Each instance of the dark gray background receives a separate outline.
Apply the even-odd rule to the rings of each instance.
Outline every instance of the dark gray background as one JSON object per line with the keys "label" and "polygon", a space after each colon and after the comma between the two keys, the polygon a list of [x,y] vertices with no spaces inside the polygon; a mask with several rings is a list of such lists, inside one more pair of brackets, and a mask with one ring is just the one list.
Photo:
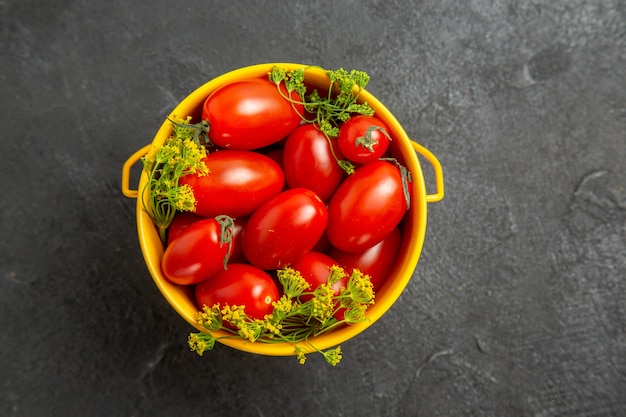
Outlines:
{"label": "dark gray background", "polygon": [[[626,416],[626,31],[626,9],[624,1],[546,1],[484,0],[462,1],[163,1],[1,0],[0,67],[2,138],[0,245],[0,416]],[[135,228],[135,201],[124,198],[120,190],[121,165],[133,152],[149,142],[167,113],[187,94],[206,81],[229,70],[256,63],[281,61],[360,69],[372,75],[369,89],[395,114],[411,137],[429,148],[443,164],[447,197],[430,205],[426,240],[415,275],[396,305],[368,331],[343,345],[344,360],[334,369],[315,356],[301,367],[294,358],[271,358],[242,353],[223,346],[201,358],[187,350],[186,337],[191,329],[162,298],[143,264]],[[433,170],[422,160],[429,189],[433,190]]]}

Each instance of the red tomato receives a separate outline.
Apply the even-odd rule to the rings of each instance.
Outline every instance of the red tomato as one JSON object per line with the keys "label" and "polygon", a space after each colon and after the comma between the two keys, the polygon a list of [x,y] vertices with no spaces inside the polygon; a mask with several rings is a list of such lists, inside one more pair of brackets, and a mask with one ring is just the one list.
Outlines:
{"label": "red tomato", "polygon": [[177,212],[168,227],[167,240],[168,245],[184,230],[192,224],[197,221],[205,219],[205,217],[199,215],[191,212]]}
{"label": "red tomato", "polygon": [[[305,254],[293,263],[291,266],[294,270],[298,271],[310,285],[310,289],[305,292],[313,292],[319,285],[327,283],[331,266],[340,264],[334,260],[334,259],[322,253],[312,251]],[[346,287],[347,283],[347,278],[343,278],[332,286],[335,295],[339,295],[341,289]],[[301,301],[305,302],[314,296],[306,294],[300,297]]]}
{"label": "red tomato", "polygon": [[181,177],[179,183],[191,185],[196,201],[196,213],[206,217],[214,217],[218,215],[227,215],[234,218],[248,215],[271,197],[282,191],[284,184],[284,175],[277,163],[267,156],[251,151],[221,150],[209,154],[203,159],[210,172],[205,176],[189,175]]}
{"label": "red tomato", "polygon": [[201,308],[205,305],[211,307],[219,302],[221,306],[228,305],[245,306],[245,312],[250,318],[262,320],[266,314],[271,314],[273,308],[272,303],[279,299],[279,291],[274,281],[265,271],[248,264],[233,263],[229,265],[227,270],[222,270],[213,277],[197,285],[195,292],[197,304]]}
{"label": "red tomato", "polygon": [[[281,140],[300,124],[304,108],[299,104],[293,105],[286,99],[288,95],[285,86],[281,84],[282,96],[275,84],[266,79],[259,78],[230,83],[214,91],[205,101],[202,112],[202,120],[208,121],[210,126],[208,134],[210,140],[216,145],[224,148],[249,150],[263,147]],[[293,100],[301,100],[295,91],[290,94]]]}
{"label": "red tomato", "polygon": [[347,120],[340,128],[337,140],[339,149],[346,158],[354,163],[361,164],[369,163],[375,161],[384,155],[389,145],[390,138],[388,129],[384,123],[376,117],[364,115],[356,115]]}
{"label": "red tomato", "polygon": [[313,191],[302,188],[294,188],[283,192],[267,201],[251,215],[244,229],[242,237],[242,250],[250,263],[266,270],[276,269],[286,266],[313,248],[324,232],[328,219],[328,215],[325,205]]}
{"label": "red tomato", "polygon": [[311,189],[324,201],[328,201],[342,180],[344,173],[333,154],[328,138],[312,124],[306,124],[298,127],[289,135],[285,143],[283,155],[283,166],[286,182],[290,188],[301,187]]}
{"label": "red tomato", "polygon": [[398,228],[395,228],[384,240],[372,247],[362,252],[353,253],[345,252],[333,247],[329,252],[329,256],[337,261],[337,263],[345,268],[349,274],[355,268],[370,276],[370,280],[376,292],[383,284],[396,261],[401,245],[401,234]]}
{"label": "red tomato", "polygon": [[221,228],[220,223],[214,219],[205,219],[193,223],[180,233],[167,247],[161,261],[162,271],[166,278],[177,284],[188,285],[200,282],[209,278],[224,268],[224,258],[230,254],[230,244],[220,242]]}
{"label": "red tomato", "polygon": [[328,206],[329,218],[326,232],[329,240],[334,247],[347,252],[361,252],[375,245],[381,241],[399,224],[407,209],[401,174],[399,168],[386,161],[376,161],[360,167],[341,184],[331,199]]}

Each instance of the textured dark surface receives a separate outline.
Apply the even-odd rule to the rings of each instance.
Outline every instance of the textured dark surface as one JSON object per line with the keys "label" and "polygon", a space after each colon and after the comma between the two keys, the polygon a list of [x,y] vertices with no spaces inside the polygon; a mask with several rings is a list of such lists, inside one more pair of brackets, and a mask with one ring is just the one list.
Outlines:
{"label": "textured dark surface", "polygon": [[[0,416],[622,416],[626,414],[626,11],[624,1],[298,1],[130,1],[2,0],[0,34],[1,135],[0,302]],[[366,70],[373,77],[369,88],[397,117],[410,135],[437,155],[445,170],[446,198],[430,205],[426,241],[414,277],[395,306],[366,332],[343,345],[344,361],[334,369],[315,356],[301,367],[294,358],[260,357],[221,346],[200,358],[185,346],[190,328],[161,297],[142,260],[135,228],[135,203],[120,193],[120,170],[125,159],[151,139],[164,117],[188,92],[219,74],[251,63],[287,61]],[[428,187],[433,188],[433,174],[424,160]]]}

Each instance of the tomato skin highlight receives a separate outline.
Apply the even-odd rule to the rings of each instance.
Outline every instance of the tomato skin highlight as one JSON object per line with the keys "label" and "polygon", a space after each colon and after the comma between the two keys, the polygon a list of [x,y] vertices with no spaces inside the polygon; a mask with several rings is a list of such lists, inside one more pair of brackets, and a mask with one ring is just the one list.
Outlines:
{"label": "tomato skin highlight", "polygon": [[[337,142],[340,152],[349,160],[357,164],[364,164],[373,162],[382,157],[387,150],[389,145],[389,131],[386,125],[379,119],[373,116],[361,115],[356,115],[347,120],[340,128]],[[370,142],[371,150],[356,141],[367,141],[369,138]],[[367,130],[373,127],[376,127],[369,132]],[[383,129],[387,134],[383,133],[380,129]]]}
{"label": "tomato skin highlight", "polygon": [[384,239],[399,223],[407,210],[407,206],[402,183],[402,178],[399,168],[386,161],[376,161],[360,167],[341,184],[331,199],[328,206],[329,218],[326,231],[328,239],[334,247],[347,252],[361,252],[375,245]]}
{"label": "tomato skin highlight", "polygon": [[230,254],[231,249],[229,244],[220,242],[221,227],[218,221],[214,219],[203,219],[190,225],[184,230],[167,246],[161,261],[161,269],[166,278],[174,283],[182,285],[191,285],[205,280],[224,269],[224,258]]}
{"label": "tomato skin highlight", "polygon": [[370,248],[362,252],[351,253],[342,251],[336,248],[330,249],[328,255],[337,261],[337,263],[346,269],[349,274],[354,269],[358,269],[363,273],[370,276],[370,280],[373,286],[374,291],[378,291],[384,283],[395,263],[400,249],[402,237],[399,229],[395,228],[387,237],[377,244]]}
{"label": "tomato skin highlight", "polygon": [[[210,140],[216,145],[223,148],[246,150],[258,149],[276,142],[287,136],[301,121],[300,115],[304,113],[303,105],[299,104],[295,105],[295,110],[290,102],[283,97],[275,84],[266,79],[259,78],[233,82],[223,86],[214,91],[205,101],[202,112],[202,120],[208,121],[210,126],[208,134]],[[295,91],[290,94],[293,100],[301,100]],[[287,96],[286,88],[281,83],[281,91]]]}
{"label": "tomato skin highlight", "polygon": [[269,157],[252,151],[220,150],[208,154],[203,160],[209,170],[208,174],[203,176],[192,174],[181,177],[179,183],[183,185],[188,184],[192,188],[196,202],[196,208],[195,213],[205,217],[214,217],[220,215],[227,215],[234,218],[248,215],[268,199],[282,191],[284,184],[284,175],[279,165]]}
{"label": "tomato skin highlight", "polygon": [[306,124],[298,127],[290,133],[285,143],[283,154],[283,168],[286,182],[290,188],[301,187],[311,189],[324,201],[328,201],[342,180],[345,172],[339,165],[331,149],[328,138],[313,124]]}
{"label": "tomato skin highlight", "polygon": [[234,263],[229,265],[227,270],[220,271],[211,278],[198,284],[195,289],[195,295],[197,304],[200,309],[205,305],[211,307],[218,303],[222,306],[227,305],[245,306],[245,312],[250,318],[262,320],[266,314],[271,314],[273,308],[272,303],[279,299],[279,290],[271,276],[264,271],[252,265],[239,263]]}
{"label": "tomato skin highlight", "polygon": [[312,249],[322,236],[328,220],[328,212],[323,202],[313,191],[302,188],[293,188],[285,191],[267,201],[250,216],[243,231],[241,243],[244,255],[250,263],[265,270],[277,269],[288,265],[304,254]]}

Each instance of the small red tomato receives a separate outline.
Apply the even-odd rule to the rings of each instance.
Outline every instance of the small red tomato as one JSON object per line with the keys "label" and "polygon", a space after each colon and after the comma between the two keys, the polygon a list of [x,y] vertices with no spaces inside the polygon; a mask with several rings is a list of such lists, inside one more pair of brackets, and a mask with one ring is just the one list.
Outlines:
{"label": "small red tomato", "polygon": [[387,278],[389,273],[393,267],[398,256],[401,244],[401,234],[398,228],[395,228],[384,240],[372,247],[362,252],[353,253],[345,252],[333,247],[329,252],[329,256],[337,261],[337,263],[346,269],[349,273],[356,268],[363,273],[368,275],[375,291],[379,290]]}
{"label": "small red tomato", "polygon": [[286,266],[313,248],[324,232],[328,219],[328,215],[325,205],[313,191],[302,188],[293,188],[285,191],[267,201],[250,216],[242,234],[242,248],[245,256],[251,264],[266,270],[277,269]]}
{"label": "small red tomato", "polygon": [[167,237],[167,243],[168,245],[184,230],[192,224],[197,221],[205,219],[205,217],[199,215],[191,212],[179,212],[175,214],[168,228]]}
{"label": "small red tomato", "polygon": [[[398,167],[386,161],[376,161],[360,167],[341,184],[331,199],[328,206],[329,218],[326,233],[332,245],[341,250],[348,252],[361,252],[375,245],[381,241],[399,224],[407,209],[407,204],[403,182],[402,175]],[[407,192],[410,192],[410,184],[407,184]]]}
{"label": "small red tomato", "polygon": [[[285,98],[289,96],[283,83],[280,90],[272,81],[262,78],[234,82],[223,86],[212,93],[205,101],[202,112],[202,120],[208,121],[210,126],[208,134],[210,141],[219,147],[244,150],[258,149],[279,141],[285,137],[300,124],[304,110],[302,104],[293,104]],[[302,100],[294,90],[290,97],[296,101]]]}
{"label": "small red tomato", "polygon": [[279,299],[279,291],[274,281],[265,271],[248,264],[233,263],[229,265],[227,270],[222,270],[210,279],[200,283],[196,286],[195,293],[197,304],[201,308],[205,305],[211,307],[218,303],[222,306],[227,305],[245,306],[244,312],[251,318],[262,320],[264,316],[271,313],[273,309],[272,303]]}
{"label": "small red tomato", "polygon": [[337,162],[337,158],[342,159],[340,156],[334,157],[328,137],[312,124],[306,124],[298,127],[289,135],[285,143],[283,155],[283,168],[286,182],[290,188],[301,187],[311,189],[324,201],[328,201],[342,180],[344,172]]}
{"label": "small red tomato", "polygon": [[167,246],[161,261],[162,272],[168,280],[177,284],[186,285],[194,284],[207,279],[224,269],[224,261],[230,254],[231,248],[229,244],[221,242],[222,227],[219,220],[213,219],[205,219],[193,223],[184,230]]}
{"label": "small red tomato", "polygon": [[188,184],[192,188],[196,202],[196,208],[195,213],[207,217],[214,217],[218,215],[226,215],[233,217],[247,216],[268,199],[282,191],[284,184],[284,175],[277,163],[267,156],[251,151],[221,150],[209,154],[203,159],[209,171],[207,175],[199,176],[194,174],[181,177],[179,183],[183,185]]}
{"label": "small red tomato", "polygon": [[375,161],[384,155],[388,148],[391,139],[388,128],[381,120],[373,116],[361,115],[356,115],[347,120],[340,128],[337,140],[339,149],[344,156],[349,160],[357,164],[365,164]]}
{"label": "small red tomato", "polygon": [[[339,264],[334,259],[322,253],[312,251],[305,254],[292,264],[290,267],[299,272],[306,281],[310,284],[310,288],[305,292],[313,292],[320,284],[327,284],[331,267]],[[347,277],[341,279],[332,286],[335,295],[339,295],[341,289],[346,287],[347,283]],[[299,298],[304,302],[314,297],[309,294],[305,294]]]}

